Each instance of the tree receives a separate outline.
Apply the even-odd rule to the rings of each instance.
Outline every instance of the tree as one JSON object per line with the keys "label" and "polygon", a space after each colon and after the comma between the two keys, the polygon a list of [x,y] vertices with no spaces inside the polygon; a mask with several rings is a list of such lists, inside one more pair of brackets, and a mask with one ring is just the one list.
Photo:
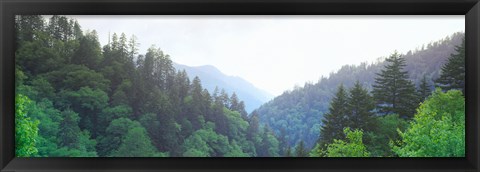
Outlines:
{"label": "tree", "polygon": [[100,45],[96,31],[94,30],[95,31],[85,33],[85,36],[81,37],[79,42],[79,46],[77,50],[75,52],[72,58],[72,62],[75,64],[84,65],[91,69],[97,69],[97,66],[102,62],[103,58],[101,50]]}
{"label": "tree", "polygon": [[125,138],[125,137],[128,132],[134,128],[140,128],[142,127],[140,123],[136,121],[133,121],[127,118],[117,118],[119,119],[112,120],[108,127],[106,128],[105,133],[105,134],[96,139],[98,140],[97,150],[100,157],[111,156],[113,155],[115,151],[119,148]]}
{"label": "tree", "polygon": [[465,93],[465,40],[463,40],[460,46],[455,47],[456,52],[455,54],[451,54],[447,61],[447,63],[443,65],[441,69],[441,73],[440,77],[436,80],[437,86],[438,86],[444,90],[448,90],[453,89],[461,90],[464,95]]}
{"label": "tree", "polygon": [[347,118],[349,122],[348,127],[355,129],[361,129],[364,131],[373,131],[375,128],[375,118],[374,120],[375,115],[373,111],[375,107],[375,103],[372,97],[369,95],[368,90],[364,89],[357,79],[354,86],[350,91],[348,99],[348,109]]}
{"label": "tree", "polygon": [[194,132],[187,138],[185,140],[183,147],[184,151],[183,156],[192,157],[190,156],[199,157],[221,157],[226,155],[229,151],[229,146],[228,138],[222,135],[217,134],[214,130],[214,124],[208,121],[203,128]]}
{"label": "tree", "polygon": [[415,88],[413,84],[409,79],[408,72],[402,69],[406,66],[405,59],[400,56],[396,51],[390,57],[385,60],[387,64],[377,75],[375,79],[375,83],[373,86],[373,90],[372,92],[377,103],[377,107],[380,113],[385,114],[390,114],[394,113],[398,114],[402,117],[407,118],[411,118],[415,112],[415,110],[418,105],[417,99],[415,97]]}
{"label": "tree", "polygon": [[306,157],[308,156],[308,152],[305,147],[304,141],[302,141],[304,140],[300,141],[298,145],[295,148],[295,156],[298,157]]}
{"label": "tree", "polygon": [[60,124],[60,131],[59,135],[60,141],[60,146],[63,146],[73,148],[77,147],[78,141],[78,135],[81,131],[79,124],[80,118],[78,114],[73,111],[69,110],[67,110],[62,112],[63,121]]}
{"label": "tree", "polygon": [[23,95],[19,94],[15,96],[15,155],[18,157],[29,157],[37,155],[38,150],[36,147],[36,139],[38,135],[38,126],[40,122],[37,120],[32,120],[26,112],[27,112],[26,106],[33,102],[29,98]]}
{"label": "tree", "polygon": [[389,142],[394,140],[398,140],[401,138],[396,130],[405,131],[408,126],[408,122],[404,119],[400,118],[398,114],[391,114],[389,115],[381,116],[376,119],[378,126],[375,131],[365,132],[364,142],[367,147],[367,149],[371,154],[372,157],[391,157],[398,156],[392,151],[390,145],[389,147]]}
{"label": "tree", "polygon": [[335,139],[333,143],[328,145],[326,150],[328,158],[329,157],[367,157],[370,155],[362,141],[363,133],[362,131],[357,129],[353,131],[349,128],[348,127],[344,129],[344,133],[346,136],[347,141],[339,140]]}
{"label": "tree", "polygon": [[292,153],[291,148],[289,145],[285,151],[285,155],[283,156],[288,157],[292,157],[293,156]]}
{"label": "tree", "polygon": [[261,142],[258,148],[256,149],[259,157],[275,157],[279,156],[279,142],[271,131],[268,126],[263,126],[263,131],[261,134]]}
{"label": "tree", "polygon": [[38,36],[38,34],[44,30],[45,21],[43,20],[41,15],[16,15],[15,18],[16,30],[18,31],[16,35],[17,35],[17,45],[21,45],[26,42],[31,41],[33,41],[36,36]]}
{"label": "tree", "polygon": [[417,93],[419,96],[419,102],[423,102],[430,94],[431,96],[431,91],[430,87],[431,87],[428,83],[426,76],[424,75],[422,80],[419,86],[419,90],[418,88]]}
{"label": "tree", "polygon": [[164,157],[168,155],[166,154],[157,152],[156,148],[152,145],[151,141],[143,127],[136,127],[134,128],[129,130],[125,136],[119,148],[113,154],[114,157]]}
{"label": "tree", "polygon": [[465,157],[465,101],[461,91],[457,90],[451,90],[445,93],[444,93],[438,88],[418,109],[416,114],[405,132],[398,131],[401,138],[401,140],[395,142],[391,142],[392,150],[401,157]]}
{"label": "tree", "polygon": [[348,125],[348,121],[347,117],[348,111],[348,95],[342,83],[338,88],[335,96],[330,103],[329,112],[325,114],[322,120],[323,125],[320,131],[320,137],[318,142],[322,147],[326,144],[330,143],[335,139],[339,139],[344,138],[342,132],[344,127]]}

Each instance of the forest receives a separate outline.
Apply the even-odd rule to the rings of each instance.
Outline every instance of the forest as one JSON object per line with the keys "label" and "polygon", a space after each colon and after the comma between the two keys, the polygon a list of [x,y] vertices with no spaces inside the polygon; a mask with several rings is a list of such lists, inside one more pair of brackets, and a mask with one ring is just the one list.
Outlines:
{"label": "forest", "polygon": [[[140,54],[138,48],[140,44],[135,36],[113,33],[108,44],[101,46],[96,31],[84,31],[75,19],[56,15],[47,19],[38,15],[16,15],[15,88],[15,153],[17,157],[440,157],[465,156],[465,45],[462,34],[457,33],[446,39],[405,55],[394,52],[384,60],[372,65],[347,66],[314,84],[306,83],[304,87],[288,91],[248,114],[243,101],[234,93],[229,95],[220,87],[210,93],[204,86],[200,77],[195,77],[191,80],[186,70],[176,70],[170,56],[157,47],[151,46],[145,54]],[[432,51],[437,62],[411,63],[416,55]],[[363,73],[363,77],[349,76],[342,78],[342,73]]]}

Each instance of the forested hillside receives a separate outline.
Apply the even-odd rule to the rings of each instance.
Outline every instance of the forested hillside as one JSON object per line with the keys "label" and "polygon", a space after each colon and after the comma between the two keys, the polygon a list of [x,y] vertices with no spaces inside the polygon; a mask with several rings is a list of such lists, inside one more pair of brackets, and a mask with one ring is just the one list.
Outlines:
{"label": "forested hillside", "polygon": [[[405,54],[395,52],[371,64],[347,65],[314,83],[307,83],[303,86],[287,91],[248,114],[245,107],[249,100],[242,100],[233,89],[231,94],[220,87],[209,90],[211,80],[222,76],[203,79],[184,70],[179,70],[170,56],[158,47],[151,46],[144,55],[138,52],[139,42],[135,36],[113,33],[106,45],[100,45],[96,30],[83,30],[75,19],[54,15],[48,19],[37,15],[16,16],[15,89],[15,132],[16,156],[21,157],[277,157],[281,156],[314,157],[465,157],[465,43],[463,33],[456,33],[446,38]],[[217,75],[222,73],[210,68],[205,70]]]}
{"label": "forested hillside", "polygon": [[221,156],[237,157],[242,156],[279,156],[278,140],[268,128],[261,127],[256,118],[248,119],[242,102],[234,93],[230,95],[219,90],[211,93],[204,88],[198,76],[191,80],[185,71],[177,71],[173,66],[172,58],[157,47],[151,47],[146,54],[138,54],[138,42],[134,35],[129,38],[124,34],[113,34],[108,45],[101,47],[96,31],[83,31],[77,21],[63,16],[52,16],[47,22],[40,16],[24,16],[16,17],[17,44],[16,55],[16,102],[18,121],[17,130],[17,156],[57,157],[62,156],[74,157],[97,156],[103,157],[188,156],[198,157]]}
{"label": "forested hillside", "polygon": [[[322,78],[316,83],[307,83],[302,87],[295,88],[294,90],[286,91],[281,95],[275,98],[271,101],[261,106],[257,111],[261,123],[267,125],[273,129],[276,134],[285,134],[285,138],[288,142],[287,146],[295,147],[300,141],[304,141],[307,147],[313,147],[317,140],[320,133],[321,120],[329,108],[331,99],[334,95],[337,89],[338,85],[342,84],[347,88],[352,87],[357,80],[368,90],[372,90],[376,75],[384,66],[385,62],[383,58],[371,64],[365,63],[358,65],[346,65],[337,71],[332,73],[327,77]],[[464,34],[462,33],[457,33],[438,41],[427,44],[416,50],[410,51],[402,56],[405,60],[405,69],[408,73],[408,78],[412,80],[418,88],[424,76],[429,86],[433,91],[434,83],[434,79],[438,78],[442,65],[446,63],[451,53],[455,53],[455,46],[460,45]]]}

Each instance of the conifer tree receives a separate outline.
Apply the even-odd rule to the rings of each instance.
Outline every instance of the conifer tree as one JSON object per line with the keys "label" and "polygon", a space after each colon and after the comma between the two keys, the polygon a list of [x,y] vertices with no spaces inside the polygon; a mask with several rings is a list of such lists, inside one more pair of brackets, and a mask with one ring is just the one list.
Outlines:
{"label": "conifer tree", "polygon": [[431,96],[431,92],[432,92],[430,88],[431,87],[428,83],[426,76],[424,74],[424,76],[419,86],[419,89],[417,90],[419,98],[419,102],[423,102],[430,94]]}
{"label": "conifer tree", "polygon": [[375,128],[374,121],[374,115],[373,111],[375,107],[375,103],[373,99],[369,94],[367,90],[362,87],[362,86],[357,79],[354,86],[350,91],[348,102],[348,112],[347,114],[350,128],[358,129],[362,129],[365,131],[371,131]]}
{"label": "conifer tree", "polygon": [[461,90],[464,95],[465,93],[465,40],[463,40],[461,45],[455,48],[456,52],[455,54],[451,54],[446,64],[442,67],[440,76],[436,81],[436,85],[444,90],[449,90],[454,89]]}
{"label": "conifer tree", "polygon": [[406,118],[412,117],[418,104],[417,100],[415,97],[415,87],[413,83],[409,80],[408,72],[403,69],[406,65],[405,63],[405,59],[400,56],[396,51],[390,57],[385,60],[387,64],[377,75],[375,79],[375,83],[373,86],[373,90],[372,92],[376,101],[378,111],[383,114],[390,114],[394,113]]}
{"label": "conifer tree", "polygon": [[300,141],[298,145],[295,148],[295,156],[298,157],[308,157],[308,153],[310,153],[306,150],[304,141],[302,141],[304,140]]}
{"label": "conifer tree", "polygon": [[348,96],[343,84],[338,87],[338,90],[335,96],[330,103],[329,112],[324,115],[324,119],[322,121],[323,125],[320,131],[319,145],[323,146],[326,144],[330,143],[335,139],[343,139],[343,129],[347,124],[347,120],[346,116],[348,112]]}
{"label": "conifer tree", "polygon": [[285,151],[286,153],[285,152],[285,157],[292,157],[291,147],[289,145]]}

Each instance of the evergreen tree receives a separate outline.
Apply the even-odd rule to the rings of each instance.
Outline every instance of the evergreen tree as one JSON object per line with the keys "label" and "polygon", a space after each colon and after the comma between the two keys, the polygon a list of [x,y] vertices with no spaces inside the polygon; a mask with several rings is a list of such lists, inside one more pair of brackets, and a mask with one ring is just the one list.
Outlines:
{"label": "evergreen tree", "polygon": [[322,147],[330,143],[335,139],[343,139],[343,128],[348,125],[348,121],[347,117],[348,111],[348,95],[342,83],[338,88],[337,92],[336,92],[335,96],[330,103],[329,112],[325,114],[322,120],[323,125],[320,131],[320,137],[318,142]]}
{"label": "evergreen tree", "polygon": [[233,92],[230,98],[230,103],[231,101],[229,108],[231,110],[238,111],[239,107],[239,100],[235,92]]}
{"label": "evergreen tree", "polygon": [[81,131],[80,127],[78,126],[80,119],[78,114],[70,110],[65,110],[67,111],[62,112],[63,120],[60,124],[60,130],[59,134],[60,142],[60,146],[63,146],[71,148],[76,148],[78,143],[78,139],[79,139],[78,135]]}
{"label": "evergreen tree", "polygon": [[348,109],[347,118],[349,122],[348,127],[355,129],[362,129],[365,131],[370,131],[374,130],[375,126],[375,120],[373,111],[375,107],[375,103],[373,99],[369,94],[367,90],[362,87],[358,80],[355,83],[354,87],[350,90],[350,94],[348,100]]}
{"label": "evergreen tree", "polygon": [[416,91],[419,93],[417,93],[419,97],[419,102],[423,102],[430,94],[431,96],[431,92],[432,92],[430,88],[431,87],[428,83],[426,76],[424,74],[424,76],[419,86],[419,89]]}
{"label": "evergreen tree", "polygon": [[417,99],[415,97],[415,87],[412,82],[408,78],[408,72],[402,69],[406,66],[405,59],[400,56],[396,51],[390,57],[385,60],[387,64],[384,67],[375,79],[375,83],[373,86],[373,94],[375,99],[377,103],[377,108],[381,114],[390,114],[395,113],[405,118],[411,118],[415,112],[415,110],[418,105]]}
{"label": "evergreen tree", "polygon": [[91,69],[97,69],[98,64],[99,65],[103,58],[101,52],[100,44],[98,41],[98,37],[96,31],[94,30],[95,31],[85,33],[85,36],[80,38],[80,42],[79,47],[75,52],[72,58],[72,62],[76,64],[83,65],[84,65]]}
{"label": "evergreen tree", "polygon": [[37,37],[44,29],[45,22],[40,15],[18,15],[15,17],[17,34],[16,33],[17,39],[17,45],[23,45],[21,44],[25,42],[23,41],[33,41],[35,37]]}
{"label": "evergreen tree", "polygon": [[292,157],[291,147],[289,146],[288,146],[285,152],[285,157]]}
{"label": "evergreen tree", "polygon": [[304,140],[300,141],[298,145],[295,148],[295,156],[298,157],[308,157],[309,153],[308,155],[308,152],[305,147],[304,141],[302,141]]}
{"label": "evergreen tree", "polygon": [[465,40],[463,40],[460,46],[455,47],[456,52],[455,54],[451,54],[446,64],[442,67],[440,76],[436,81],[437,86],[441,87],[443,90],[447,90],[454,89],[461,90],[464,95],[465,93]]}

